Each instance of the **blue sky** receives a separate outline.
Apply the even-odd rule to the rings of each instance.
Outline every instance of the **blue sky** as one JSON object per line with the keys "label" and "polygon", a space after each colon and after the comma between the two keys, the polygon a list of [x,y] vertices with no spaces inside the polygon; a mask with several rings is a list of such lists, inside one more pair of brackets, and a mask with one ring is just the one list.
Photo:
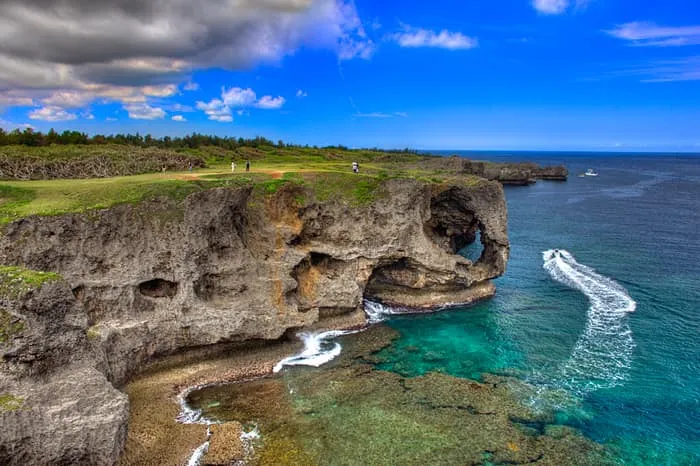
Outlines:
{"label": "blue sky", "polygon": [[0,125],[8,129],[29,124],[38,129],[79,129],[91,133],[137,132],[168,136],[196,132],[248,137],[258,135],[304,144],[429,149],[700,151],[700,5],[697,1],[557,0],[445,1],[441,2],[337,0],[203,0],[196,11],[184,0],[156,0],[146,7],[133,0],[91,1],[88,9],[84,0],[9,0],[0,23]]}

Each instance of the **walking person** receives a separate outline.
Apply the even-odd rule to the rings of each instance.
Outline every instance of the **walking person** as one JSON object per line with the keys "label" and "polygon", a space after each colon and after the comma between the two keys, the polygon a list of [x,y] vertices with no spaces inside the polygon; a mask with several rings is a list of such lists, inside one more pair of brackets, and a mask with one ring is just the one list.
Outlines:
{"label": "walking person", "polygon": [[250,170],[250,160],[247,160],[246,163],[246,172],[249,172]]}
{"label": "walking person", "polygon": [[357,162],[352,162],[352,169],[355,174],[357,174],[359,171],[359,166]]}
{"label": "walking person", "polygon": [[231,166],[231,170],[233,174],[235,171],[236,165],[234,161],[232,161]]}

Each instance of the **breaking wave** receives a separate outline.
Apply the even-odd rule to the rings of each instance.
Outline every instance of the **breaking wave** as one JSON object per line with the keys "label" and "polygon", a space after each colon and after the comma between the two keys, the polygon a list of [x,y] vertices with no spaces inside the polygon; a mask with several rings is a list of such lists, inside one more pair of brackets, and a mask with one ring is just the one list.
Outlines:
{"label": "breaking wave", "polygon": [[207,438],[206,442],[201,445],[195,450],[191,456],[188,461],[187,466],[199,466],[201,463],[201,461],[208,451],[210,444],[211,433],[211,429],[209,427],[207,433]]}
{"label": "breaking wave", "polygon": [[385,305],[378,302],[372,301],[366,299],[364,302],[364,311],[368,318],[368,324],[374,324],[382,322],[388,319],[390,316],[395,315],[402,314],[402,312]]}
{"label": "breaking wave", "polygon": [[341,353],[342,349],[340,343],[329,341],[340,336],[356,333],[356,331],[339,331],[335,330],[316,333],[308,333],[304,332],[297,335],[302,341],[304,345],[303,350],[297,354],[283,359],[275,365],[273,372],[276,373],[286,366],[304,366],[319,367],[329,362],[337,357]]}
{"label": "breaking wave", "polygon": [[544,267],[554,280],[580,291],[589,299],[590,305],[588,309],[586,327],[578,340],[569,359],[561,366],[556,376],[555,384],[580,395],[600,389],[613,387],[620,384],[626,379],[630,368],[635,345],[631,330],[627,321],[627,315],[636,310],[636,302],[632,299],[624,288],[613,280],[599,274],[593,269],[577,262],[569,252],[564,250],[548,250],[543,253]]}

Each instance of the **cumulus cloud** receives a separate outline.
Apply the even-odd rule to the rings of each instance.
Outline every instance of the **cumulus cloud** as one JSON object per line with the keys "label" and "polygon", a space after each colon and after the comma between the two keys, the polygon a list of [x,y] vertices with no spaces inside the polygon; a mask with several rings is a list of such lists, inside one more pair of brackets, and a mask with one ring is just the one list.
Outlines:
{"label": "cumulus cloud", "polygon": [[197,102],[197,108],[205,112],[210,120],[222,122],[232,122],[233,120],[231,108],[225,105],[223,101],[219,99],[214,99],[208,103],[200,101]]}
{"label": "cumulus cloud", "polygon": [[[210,120],[228,122],[232,121],[232,109],[238,108],[243,109],[254,107],[267,110],[278,109],[282,107],[286,102],[285,98],[281,96],[275,97],[268,95],[263,96],[258,101],[257,94],[252,89],[248,88],[233,87],[229,89],[222,88],[221,98],[216,98],[207,103],[202,101],[197,101],[197,108],[205,112]],[[238,114],[242,114],[239,109]]]}
{"label": "cumulus cloud", "polygon": [[613,29],[606,31],[609,35],[620,39],[628,41],[630,45],[639,46],[674,47],[692,45],[700,45],[700,25],[692,26],[677,27],[659,26],[651,22],[630,22],[618,26]]}
{"label": "cumulus cloud", "polygon": [[[374,49],[373,41],[368,37],[352,0],[176,0],[3,0],[0,18],[0,92],[21,91],[21,97],[32,99],[49,99],[51,92],[83,92],[83,97],[74,96],[75,100],[108,99],[129,103],[144,103],[150,95],[143,90],[149,87],[161,88],[185,82],[195,69],[217,67],[232,70],[245,69],[263,62],[277,62],[302,47],[333,49],[341,59],[368,58]],[[187,82],[182,90],[191,91],[198,89],[195,83]]]}
{"label": "cumulus cloud", "polygon": [[251,88],[244,89],[237,87],[235,87],[228,90],[223,90],[222,95],[222,99],[224,104],[229,107],[245,107],[253,105],[257,98],[256,94]]}
{"label": "cumulus cloud", "polygon": [[129,118],[133,119],[148,120],[162,119],[166,116],[166,112],[162,108],[154,107],[145,103],[133,103],[131,104],[124,105],[124,109],[128,112]]}
{"label": "cumulus cloud", "polygon": [[271,97],[273,96],[265,95],[256,103],[256,107],[263,109],[279,109],[285,104],[286,100],[285,98],[280,96],[276,97]]}
{"label": "cumulus cloud", "polygon": [[42,103],[46,105],[67,108],[75,108],[84,106],[95,97],[94,96],[84,92],[74,91],[58,91],[53,93],[48,97],[42,99]]}
{"label": "cumulus cloud", "polygon": [[533,0],[532,4],[535,9],[539,12],[543,14],[552,15],[558,15],[564,13],[568,9],[569,5],[569,0]]}
{"label": "cumulus cloud", "polygon": [[47,106],[32,111],[28,114],[30,119],[35,120],[55,122],[62,121],[69,121],[77,119],[79,117],[74,113],[68,112],[62,108],[54,106]]}
{"label": "cumulus cloud", "polygon": [[308,96],[308,94],[307,92],[300,89],[299,89],[296,94],[296,97],[299,98],[303,98]]}
{"label": "cumulus cloud", "polygon": [[402,32],[389,35],[389,39],[395,41],[402,47],[409,47],[413,48],[424,47],[431,47],[442,48],[450,50],[469,49],[474,48],[478,46],[478,39],[467,36],[459,32],[451,32],[447,30],[443,30],[439,32],[425,29],[406,26]]}
{"label": "cumulus cloud", "polygon": [[181,115],[175,115],[170,118],[174,121],[179,122],[185,122],[187,121],[185,117]]}

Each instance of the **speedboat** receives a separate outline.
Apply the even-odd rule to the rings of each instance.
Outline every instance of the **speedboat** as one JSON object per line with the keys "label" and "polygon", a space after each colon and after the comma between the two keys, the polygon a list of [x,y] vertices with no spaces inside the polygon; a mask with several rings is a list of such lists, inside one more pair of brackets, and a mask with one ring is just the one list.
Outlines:
{"label": "speedboat", "polygon": [[599,174],[595,172],[592,168],[589,168],[585,173],[584,175],[587,176],[591,176],[595,177],[600,175]]}

